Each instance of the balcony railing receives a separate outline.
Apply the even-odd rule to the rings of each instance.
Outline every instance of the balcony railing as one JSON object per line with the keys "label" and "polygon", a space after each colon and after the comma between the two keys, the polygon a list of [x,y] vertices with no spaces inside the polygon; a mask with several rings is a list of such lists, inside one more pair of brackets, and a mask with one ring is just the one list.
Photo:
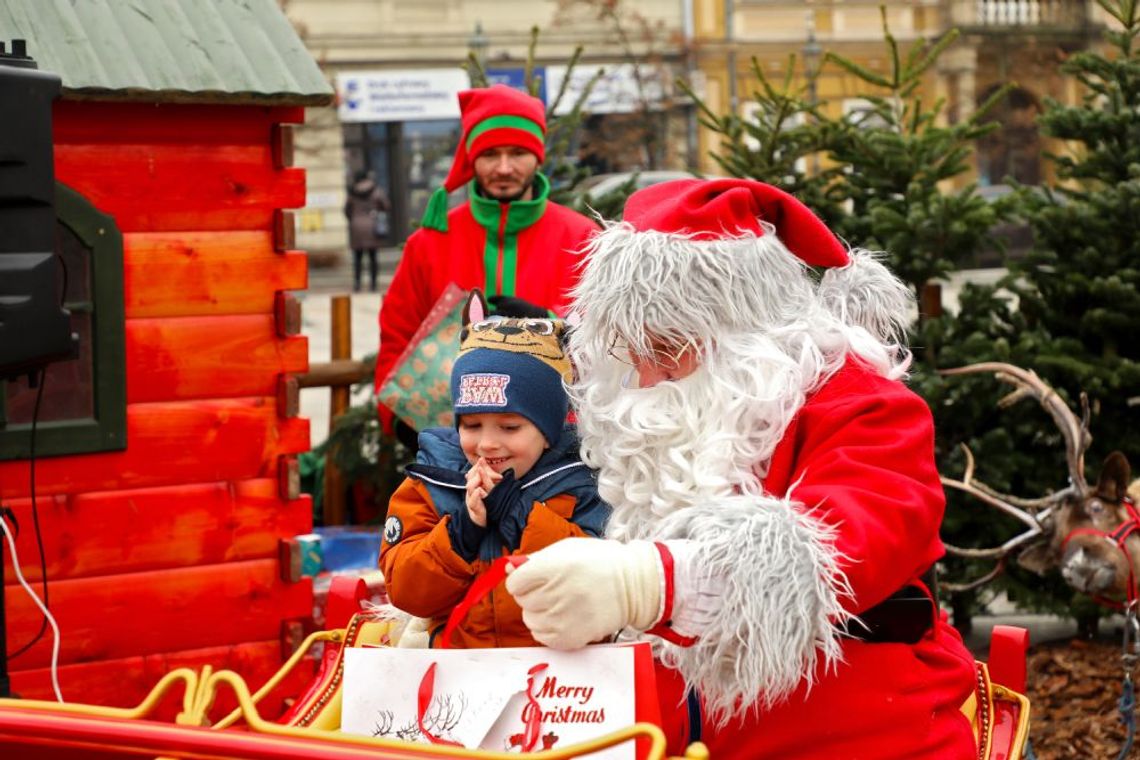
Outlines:
{"label": "balcony railing", "polygon": [[[990,28],[995,30],[1012,27],[1051,28],[1057,30],[1077,30],[1086,28],[1090,19],[1087,0],[973,0],[973,19],[965,20],[965,25]],[[961,11],[961,4],[956,3]]]}

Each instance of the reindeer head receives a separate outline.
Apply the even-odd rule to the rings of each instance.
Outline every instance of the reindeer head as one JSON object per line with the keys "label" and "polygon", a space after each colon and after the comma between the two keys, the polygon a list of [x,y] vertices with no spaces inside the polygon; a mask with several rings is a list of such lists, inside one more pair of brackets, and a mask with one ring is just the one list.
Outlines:
{"label": "reindeer head", "polygon": [[1140,554],[1140,526],[1137,522],[1137,513],[1128,496],[1130,465],[1123,453],[1117,451],[1110,454],[1103,463],[1096,486],[1082,494],[1069,494],[1055,511],[1048,540],[1027,548],[1018,558],[1019,564],[1039,574],[1058,567],[1066,582],[1076,590],[1095,596],[1127,596],[1130,591],[1130,578],[1135,578]]}
{"label": "reindeer head", "polygon": [[[1024,499],[999,493],[973,478],[974,459],[967,449],[967,469],[962,481],[943,477],[942,484],[968,493],[1025,524],[1029,529],[997,547],[974,550],[947,545],[947,551],[958,556],[993,559],[997,563],[992,573],[965,584],[943,583],[949,591],[964,590],[985,584],[1001,572],[1008,557],[1015,556],[1020,565],[1039,574],[1058,567],[1067,583],[1077,590],[1094,596],[1119,595],[1127,597],[1135,592],[1135,580],[1140,574],[1140,516],[1127,498],[1131,467],[1122,452],[1113,452],[1105,460],[1095,489],[1084,480],[1084,455],[1092,441],[1088,429],[1089,413],[1087,399],[1082,393],[1083,417],[1079,420],[1053,389],[1032,372],[1006,364],[984,363],[943,372],[949,375],[992,370],[999,379],[1012,384],[1018,389],[998,403],[1004,407],[1024,397],[1033,397],[1050,413],[1065,439],[1069,486],[1039,499]],[[1134,487],[1140,497],[1140,480]]]}

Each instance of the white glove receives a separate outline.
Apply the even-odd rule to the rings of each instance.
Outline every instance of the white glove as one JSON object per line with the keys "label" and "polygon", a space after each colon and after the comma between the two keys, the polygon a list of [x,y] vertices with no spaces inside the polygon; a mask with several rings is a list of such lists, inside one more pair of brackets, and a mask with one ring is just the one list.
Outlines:
{"label": "white glove", "polygon": [[642,541],[622,542],[590,538],[566,538],[529,556],[527,562],[513,569],[506,581],[506,587],[521,607],[523,620],[537,641],[553,648],[566,650],[577,649],[629,627],[643,630],[655,625],[662,613],[664,575],[658,550],[651,542]]}
{"label": "white glove", "polygon": [[402,631],[396,644],[396,648],[406,648],[425,649],[430,648],[430,619],[415,617],[410,617]]}

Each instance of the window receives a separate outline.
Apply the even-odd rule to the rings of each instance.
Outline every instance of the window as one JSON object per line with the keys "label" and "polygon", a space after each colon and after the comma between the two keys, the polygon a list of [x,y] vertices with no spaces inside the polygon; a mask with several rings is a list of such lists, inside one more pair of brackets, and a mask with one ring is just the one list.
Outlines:
{"label": "window", "polygon": [[[389,233],[394,241],[401,242],[418,226],[432,192],[441,186],[446,177],[456,150],[461,128],[459,119],[398,122],[347,123],[342,126],[348,183],[360,172],[369,172],[391,201],[393,225]],[[449,205],[453,207],[466,199],[464,189],[449,194]]]}
{"label": "window", "polygon": [[[979,182],[982,186],[1004,185],[1009,177],[1024,185],[1037,185],[1041,183],[1041,154],[1042,150],[1036,119],[1044,111],[1036,96],[1025,88],[1014,88],[982,118],[987,122],[997,122],[1001,125],[999,129],[979,139],[976,152],[978,168]],[[979,104],[988,99],[996,89],[996,85],[985,90],[978,99]]]}
{"label": "window", "polygon": [[[64,185],[56,183],[56,234],[55,251],[64,269],[64,305],[71,313],[71,330],[79,336],[79,357],[47,366],[37,422],[36,455],[66,455],[126,448],[125,423],[126,416],[122,237],[112,218],[98,211],[80,195]],[[0,459],[20,459],[29,456],[31,427],[38,389],[30,386],[27,377],[0,383]]]}
{"label": "window", "polygon": [[873,101],[863,98],[847,98],[842,101],[843,118],[850,123],[860,128],[886,128],[889,124]]}

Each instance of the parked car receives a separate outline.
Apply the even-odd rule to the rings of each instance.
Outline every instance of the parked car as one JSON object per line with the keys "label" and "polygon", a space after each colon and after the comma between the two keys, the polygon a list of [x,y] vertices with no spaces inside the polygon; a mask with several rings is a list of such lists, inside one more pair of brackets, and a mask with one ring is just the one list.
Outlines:
{"label": "parked car", "polygon": [[684,171],[658,170],[638,171],[599,174],[591,176],[582,181],[575,189],[578,194],[596,199],[601,197],[620,188],[634,178],[634,191],[661,182],[679,179],[693,178],[694,174]]}

